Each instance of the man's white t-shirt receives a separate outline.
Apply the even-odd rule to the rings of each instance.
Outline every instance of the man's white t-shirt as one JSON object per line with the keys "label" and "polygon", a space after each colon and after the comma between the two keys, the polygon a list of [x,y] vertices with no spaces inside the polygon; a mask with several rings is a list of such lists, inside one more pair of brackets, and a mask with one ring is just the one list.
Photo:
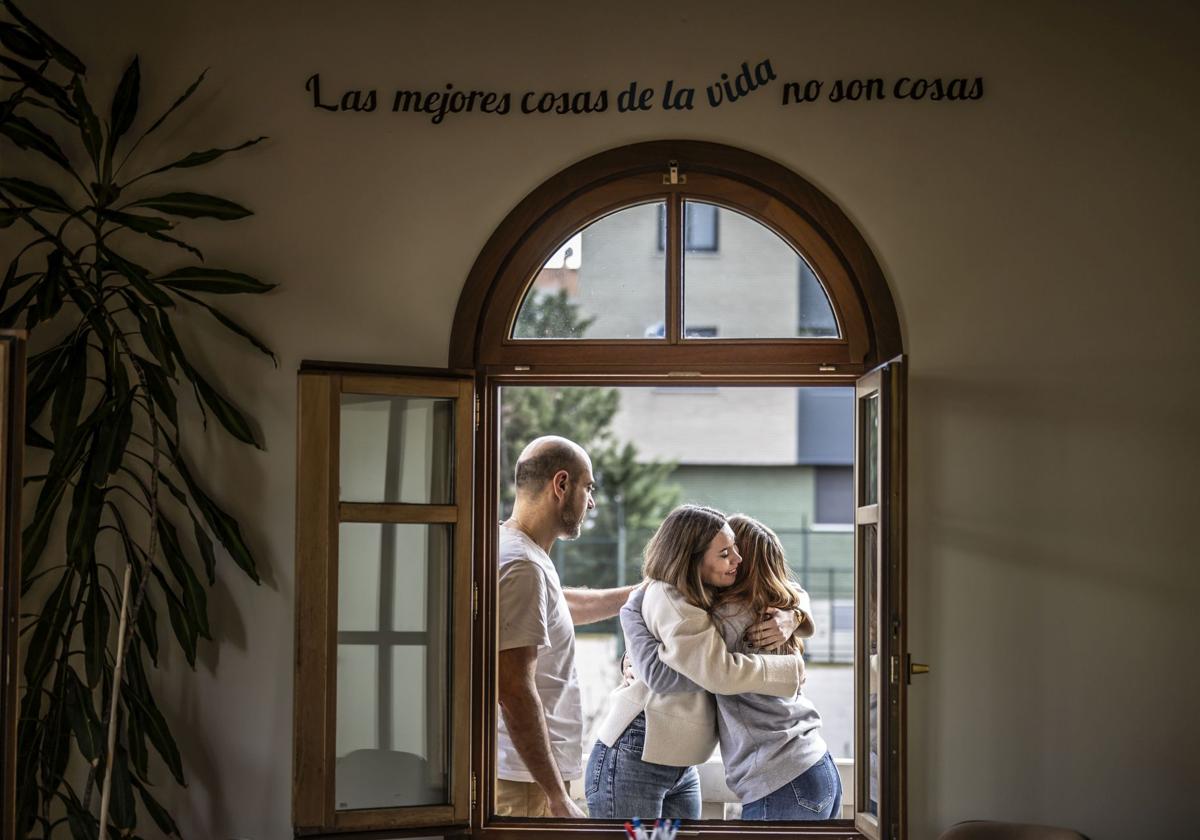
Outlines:
{"label": "man's white t-shirt", "polygon": [[[564,781],[582,778],[582,714],[580,689],[575,667],[575,632],[558,574],[548,555],[522,531],[501,525],[500,529],[498,578],[499,650],[530,646],[537,647],[535,683],[544,711],[552,754]],[[501,714],[497,724],[498,777],[506,780],[531,782],[535,781],[514,747]]]}

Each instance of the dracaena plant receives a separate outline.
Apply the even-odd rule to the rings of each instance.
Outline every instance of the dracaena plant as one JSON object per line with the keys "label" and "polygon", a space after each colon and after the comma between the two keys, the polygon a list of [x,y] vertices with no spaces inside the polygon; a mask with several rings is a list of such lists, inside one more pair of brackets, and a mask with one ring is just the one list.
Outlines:
{"label": "dracaena plant", "polygon": [[180,436],[185,420],[175,389],[192,391],[201,416],[245,444],[258,446],[252,423],[190,361],[172,319],[211,318],[275,361],[270,349],[213,303],[214,296],[263,293],[272,286],[242,272],[208,266],[199,250],[178,237],[177,220],[203,218],[232,221],[251,215],[242,205],[212,195],[154,186],[261,140],[174,157],[156,146],[157,131],[195,92],[204,74],[151,122],[143,120],[139,107],[140,67],[136,57],[123,73],[106,113],[88,89],[85,64],[8,0],[3,1],[9,20],[0,22],[0,133],[25,154],[5,147],[0,172],[0,224],[5,242],[16,242],[0,285],[0,327],[32,329],[35,348],[27,367],[27,445],[44,452],[28,456],[37,497],[22,534],[23,656],[18,749],[18,835],[25,838],[136,836],[139,817],[178,837],[177,823],[151,791],[159,783],[185,784],[184,761],[150,686],[148,668],[158,666],[164,645],[177,644],[193,668],[201,641],[213,638],[205,600],[224,555],[257,583],[256,564],[236,521],[206,492],[201,472],[186,459]]}

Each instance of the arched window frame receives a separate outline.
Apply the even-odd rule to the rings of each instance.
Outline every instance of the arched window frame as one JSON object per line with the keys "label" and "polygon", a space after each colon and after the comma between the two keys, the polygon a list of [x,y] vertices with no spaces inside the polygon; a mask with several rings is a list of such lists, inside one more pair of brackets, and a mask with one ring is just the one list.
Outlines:
{"label": "arched window frame", "polygon": [[[478,256],[459,297],[446,370],[308,362],[301,365],[300,475],[320,478],[298,483],[298,510],[317,513],[297,522],[297,616],[297,704],[295,778],[293,811],[297,832],[316,837],[344,836],[347,831],[398,829],[436,834],[442,830],[492,839],[619,831],[608,823],[503,819],[492,814],[496,711],[496,573],[498,498],[499,387],[508,385],[686,383],[856,386],[856,404],[877,397],[883,414],[875,505],[859,505],[855,519],[856,663],[867,658],[862,562],[874,562],[882,687],[878,699],[881,794],[878,818],[858,812],[854,820],[812,827],[703,823],[687,835],[905,839],[905,719],[907,675],[904,533],[905,376],[899,322],[885,279],[866,241],[838,206],[802,177],[763,157],[722,145],[693,141],[657,141],[608,151],[569,167],[533,191],[504,219]],[[455,551],[452,643],[457,673],[465,657],[470,663],[469,711],[458,688],[453,692],[456,745],[451,765],[452,802],[438,808],[335,812],[332,801],[332,750],[334,719],[337,554],[336,395],[348,376],[395,394],[419,391],[414,378],[456,383],[462,406],[474,403],[474,441],[456,453],[474,487],[453,521],[471,529],[469,558]],[[744,214],[770,228],[804,257],[822,283],[839,326],[839,338],[683,339],[681,210],[689,199],[710,202]],[[665,339],[514,339],[511,330],[524,296],[544,262],[567,238],[597,218],[635,204],[665,199],[668,217]],[[856,744],[865,743],[868,716],[858,698],[870,681],[856,664]],[[861,423],[856,415],[856,494],[863,486]],[[857,533],[864,527],[872,529],[874,553],[866,559]],[[855,801],[864,799],[866,770],[856,769]],[[426,513],[410,508],[389,513],[410,522]],[[469,736],[469,761],[461,746]]]}
{"label": "arched window frame", "polygon": [[[606,152],[572,166],[529,194],[495,231],[472,268],[462,292],[452,331],[450,361],[452,368],[498,372],[519,366],[546,371],[593,371],[635,363],[646,370],[702,366],[711,373],[860,374],[902,353],[898,317],[883,275],[866,241],[837,205],[800,176],[765,158],[725,146],[694,141],[657,141]],[[747,215],[774,231],[807,260],[824,286],[839,326],[841,338],[722,339],[690,340],[682,339],[682,265],[680,216],[683,201],[690,199],[710,202]],[[656,200],[667,201],[666,339],[517,339],[510,337],[518,309],[540,266],[568,237],[591,222],[625,207]]]}

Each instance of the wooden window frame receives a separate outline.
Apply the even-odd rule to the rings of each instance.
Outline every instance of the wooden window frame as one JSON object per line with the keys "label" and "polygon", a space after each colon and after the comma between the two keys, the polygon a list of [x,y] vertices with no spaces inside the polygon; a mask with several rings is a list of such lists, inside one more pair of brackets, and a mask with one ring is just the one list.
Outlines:
{"label": "wooden window frame", "polygon": [[[806,180],[767,159],[730,147],[690,141],[642,143],[598,155],[565,170],[534,191],[502,222],[477,259],[460,297],[450,344],[450,365],[475,370],[481,406],[475,514],[480,522],[498,521],[498,389],[507,385],[730,385],[813,385],[855,387],[860,377],[903,351],[897,314],[883,275],[867,243],[839,208]],[[774,231],[804,257],[823,284],[839,327],[839,339],[685,339],[682,333],[682,205],[691,198],[742,212]],[[665,199],[668,224],[665,339],[514,339],[511,334],[516,315],[539,268],[563,241],[597,218],[631,205]],[[476,531],[475,576],[480,592],[480,618],[475,629],[473,728],[477,744],[473,767],[480,791],[472,815],[472,836],[498,840],[544,835],[612,834],[618,825],[611,821],[525,820],[492,816],[496,707],[494,651],[496,647],[496,529],[481,528]],[[851,819],[816,826],[755,824],[755,837],[863,838]],[[890,802],[899,803],[887,840],[905,838],[903,715],[895,753],[897,772],[889,772]],[[723,838],[747,834],[751,824],[700,821],[691,826],[687,836]],[[892,517],[896,530],[891,546],[903,547],[903,508]],[[686,182],[668,184],[671,163]],[[896,632],[904,633],[902,592]],[[903,497],[903,474],[895,472],[897,495]],[[901,438],[889,454],[903,454]]]}
{"label": "wooden window frame", "polygon": [[[472,785],[470,777],[470,629],[474,618],[471,573],[473,495],[475,491],[473,451],[475,401],[472,379],[443,371],[395,370],[387,372],[305,363],[299,372],[298,411],[295,710],[294,715],[293,822],[297,835],[332,836],[350,831],[404,830],[419,826],[465,826],[469,819]],[[339,524],[346,522],[392,524],[450,524],[453,528],[449,589],[450,709],[449,715],[448,804],[350,810],[335,809],[337,613]],[[348,502],[339,499],[341,394],[448,398],[455,399],[453,454],[453,504],[374,503]]]}
{"label": "wooden window frame", "polygon": [[[798,175],[769,160],[732,147],[693,141],[656,141],[611,150],[573,165],[535,189],[504,219],[478,256],[460,296],[451,334],[448,370],[425,372],[473,376],[475,403],[473,512],[475,523],[499,522],[499,388],[513,385],[684,386],[814,385],[856,388],[861,377],[903,351],[898,316],[881,270],[863,237],[836,204]],[[839,338],[723,339],[688,340],[682,334],[682,201],[694,198],[741,212],[772,229],[806,259],[824,286],[838,324]],[[571,234],[604,215],[634,204],[665,199],[668,223],[665,338],[661,339],[513,339],[512,330],[520,305],[540,266]],[[311,428],[337,419],[305,415],[304,392],[329,371],[395,376],[412,369],[306,363],[301,372],[300,452],[315,448],[326,464],[324,475],[298,471],[300,488],[315,480],[317,503],[298,500],[296,778],[293,807],[298,834],[320,825],[332,837],[355,827],[339,825],[302,797],[332,784],[331,772],[313,765],[331,756],[332,728],[329,660],[329,534],[336,536],[336,500],[328,495],[337,478],[328,465],[328,435],[313,434]],[[476,527],[470,554],[454,571],[455,599],[475,598],[478,608],[469,639],[471,655],[470,721],[457,731],[471,733],[469,765],[455,756],[455,768],[471,768],[470,810],[465,819],[392,822],[384,837],[467,833],[486,840],[571,836],[617,836],[619,822],[507,818],[493,816],[496,714],[496,583],[497,527]],[[868,836],[850,819],[817,825],[698,821],[685,828],[688,838],[784,837],[857,838]],[[894,768],[886,778],[888,802],[896,804],[885,840],[906,839],[904,683],[898,684]],[[902,652],[906,622],[903,593],[903,469],[888,471],[895,493],[889,545],[902,563],[888,586],[900,585],[894,623]],[[888,455],[903,464],[903,367],[889,381],[899,422]]]}
{"label": "wooden window frame", "polygon": [[0,502],[3,506],[0,515],[0,727],[0,838],[16,838],[17,741],[19,708],[18,699],[18,670],[19,596],[21,580],[21,501],[25,414],[26,330],[2,330],[0,334]]}

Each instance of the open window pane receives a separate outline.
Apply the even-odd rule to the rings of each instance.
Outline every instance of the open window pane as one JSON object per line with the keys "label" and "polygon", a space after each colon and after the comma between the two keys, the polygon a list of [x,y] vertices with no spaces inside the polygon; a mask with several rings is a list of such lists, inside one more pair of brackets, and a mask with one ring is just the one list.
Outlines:
{"label": "open window pane", "polygon": [[296,591],[297,634],[293,819],[299,834],[415,827],[442,829],[469,823],[470,759],[471,488],[474,386],[467,378],[368,374],[301,368],[300,385]]}
{"label": "open window pane", "polygon": [[876,818],[879,814],[880,788],[880,756],[879,752],[880,732],[879,709],[880,687],[879,602],[878,593],[879,581],[877,525],[871,523],[862,526],[860,533],[861,554],[859,560],[864,580],[864,592],[866,603],[863,618],[866,626],[864,655],[868,672],[866,705],[863,711],[866,719],[867,785],[862,809]]}
{"label": "open window pane", "polygon": [[860,505],[872,505],[878,503],[879,477],[879,394],[874,394],[862,400],[862,438],[864,442],[864,450],[862,454],[862,464],[863,476]]}
{"label": "open window pane", "polygon": [[666,297],[666,263],[664,250],[659,246],[659,218],[665,203],[657,202],[625,208],[593,222],[564,241],[539,270],[522,303],[511,336],[516,339],[635,339],[661,337],[664,332]]}
{"label": "open window pane", "polygon": [[337,701],[335,796],[338,811],[448,803],[448,723],[449,575],[451,551],[451,525],[342,523],[339,532]]}
{"label": "open window pane", "polygon": [[445,504],[453,501],[453,485],[451,448],[453,443],[453,400],[376,395],[342,394],[340,420],[340,496],[342,501],[427,504]]}
{"label": "open window pane", "polygon": [[812,268],[791,246],[770,229],[744,214],[703,202],[684,202],[684,330],[686,338],[838,338],[838,325],[826,293]]}
{"label": "open window pane", "polygon": [[859,618],[856,652],[856,715],[861,736],[856,791],[855,825],[872,840],[891,840],[901,834],[902,771],[905,747],[902,728],[906,682],[901,672],[905,659],[905,628],[903,622],[904,551],[902,491],[903,485],[903,363],[898,358],[861,378],[856,385],[856,446],[855,493],[858,503],[855,512],[856,596]]}

